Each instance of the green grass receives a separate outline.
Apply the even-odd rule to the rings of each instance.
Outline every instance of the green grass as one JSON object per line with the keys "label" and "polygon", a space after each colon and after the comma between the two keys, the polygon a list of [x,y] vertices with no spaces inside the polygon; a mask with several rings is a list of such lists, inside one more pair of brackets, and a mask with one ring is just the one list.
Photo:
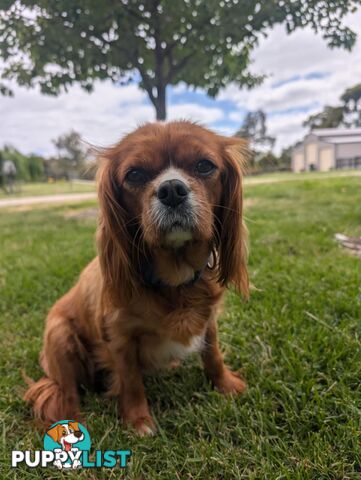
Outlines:
{"label": "green grass", "polygon": [[73,182],[60,181],[53,183],[48,183],[44,182],[40,183],[21,183],[17,184],[16,189],[16,193],[9,195],[5,193],[3,189],[0,189],[0,199],[4,198],[11,199],[9,198],[19,197],[36,196],[57,194],[70,193],[76,193],[91,192],[95,191],[95,186],[91,183],[79,183],[75,181]]}
{"label": "green grass", "polygon": [[325,172],[313,171],[303,172],[299,173],[287,172],[278,172],[255,175],[246,176],[245,181],[246,185],[254,185],[260,183],[267,183],[280,182],[302,180],[315,180],[342,177],[357,176],[361,176],[361,172],[360,169],[356,170],[350,169],[351,170],[346,169],[344,170],[333,170]]}
{"label": "green grass", "polygon": [[[146,388],[153,414],[160,427],[156,437],[140,439],[123,429],[116,415],[115,402],[87,393],[82,408],[95,449],[130,448],[134,454],[127,472],[100,470],[67,473],[66,478],[99,479],[255,479],[361,479],[361,398],[360,391],[361,369],[361,260],[344,252],[332,238],[336,232],[361,235],[361,180],[357,178],[332,178],[246,187],[246,197],[253,199],[246,211],[250,237],[250,271],[252,281],[256,287],[248,303],[243,303],[235,293],[228,293],[225,311],[219,323],[221,342],[227,362],[236,370],[241,366],[249,386],[247,394],[240,398],[228,399],[213,391],[205,380],[197,358],[186,362],[179,370],[146,379]],[[14,471],[8,468],[11,449],[41,449],[43,432],[35,430],[27,406],[21,401],[22,369],[35,379],[41,376],[38,360],[45,314],[52,303],[72,285],[81,269],[94,255],[94,222],[65,218],[64,210],[85,208],[81,205],[0,215],[0,313],[1,327],[0,417],[2,433],[0,443],[0,479],[65,478],[64,474],[54,470],[20,468]]]}

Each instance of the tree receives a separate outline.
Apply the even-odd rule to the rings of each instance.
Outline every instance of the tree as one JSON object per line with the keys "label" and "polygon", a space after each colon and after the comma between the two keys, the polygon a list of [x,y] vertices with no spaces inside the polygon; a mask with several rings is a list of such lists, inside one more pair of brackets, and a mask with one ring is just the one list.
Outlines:
{"label": "tree", "polygon": [[36,154],[25,155],[18,151],[17,149],[10,145],[5,145],[1,151],[0,149],[0,187],[3,182],[3,179],[1,179],[2,165],[6,160],[13,162],[16,168],[16,179],[24,181],[38,181],[44,179],[44,159]]}
{"label": "tree", "polygon": [[349,127],[361,127],[361,84],[358,84],[350,88],[349,88],[341,95],[340,99],[342,103],[340,106],[325,106],[322,111],[307,118],[303,125],[310,127],[311,130],[315,128],[336,128],[340,126]]}
{"label": "tree", "polygon": [[235,136],[248,139],[250,141],[251,147],[255,150],[260,148],[264,151],[265,149],[271,150],[273,147],[275,142],[275,138],[268,135],[267,133],[266,118],[266,113],[262,110],[258,110],[256,111],[247,113],[242,125],[240,129],[236,132]]}
{"label": "tree", "polygon": [[[162,120],[166,118],[166,86],[184,82],[191,87],[201,87],[211,96],[216,96],[219,90],[232,81],[241,86],[251,87],[260,82],[262,77],[252,74],[249,69],[251,51],[274,24],[285,23],[288,32],[308,26],[321,33],[330,47],[343,47],[349,50],[355,44],[356,34],[342,23],[344,16],[361,4],[361,0],[295,0],[291,2],[280,0],[267,0],[256,2],[236,0],[111,0],[104,2],[93,0],[3,0],[0,9],[0,55],[6,64],[1,75],[3,79],[14,79],[21,85],[30,86],[39,85],[43,93],[57,94],[76,82],[90,92],[96,79],[109,79],[116,83],[127,83],[139,79],[141,88],[145,90],[155,108],[157,119]],[[11,93],[4,81],[0,87],[1,93]]]}
{"label": "tree", "polygon": [[28,156],[28,168],[29,172],[30,180],[35,182],[36,181],[43,180],[44,178],[44,159],[38,155],[32,154]]}
{"label": "tree", "polygon": [[348,126],[361,127],[361,83],[347,89],[341,97],[344,105],[344,109],[345,121]]}
{"label": "tree", "polygon": [[80,134],[74,131],[70,131],[70,132],[59,137],[52,141],[58,151],[58,162],[61,170],[68,175],[75,172],[80,174],[84,168],[88,155],[88,150],[83,143]]}
{"label": "tree", "polygon": [[344,117],[344,110],[343,106],[337,107],[325,106],[323,111],[320,112],[309,117],[303,122],[303,126],[307,126],[311,129],[318,128],[335,128],[342,124]]}
{"label": "tree", "polygon": [[278,164],[279,170],[291,170],[292,156],[292,152],[294,147],[293,145],[283,149],[278,159]]}
{"label": "tree", "polygon": [[234,135],[241,138],[247,139],[249,143],[249,154],[247,160],[247,169],[248,173],[258,173],[267,170],[274,169],[277,159],[271,151],[275,142],[275,138],[270,136],[267,134],[266,113],[262,110],[248,112],[245,117],[242,126]]}

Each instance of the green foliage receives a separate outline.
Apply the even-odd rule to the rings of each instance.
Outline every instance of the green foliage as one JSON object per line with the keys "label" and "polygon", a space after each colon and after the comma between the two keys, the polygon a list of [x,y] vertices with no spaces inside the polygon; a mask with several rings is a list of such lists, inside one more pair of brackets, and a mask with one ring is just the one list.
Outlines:
{"label": "green foliage", "polygon": [[[17,171],[16,175],[16,179],[28,182],[29,181],[38,181],[44,179],[44,160],[42,157],[32,154],[27,156],[21,153],[12,146],[5,146],[0,152],[1,163],[7,160],[12,161],[15,165]],[[2,169],[0,164],[0,174]]]}
{"label": "green foliage", "polygon": [[266,118],[267,118],[266,113],[262,110],[255,111],[251,111],[247,113],[240,129],[236,132],[235,136],[249,140],[251,146],[255,151],[259,148],[266,149],[272,149],[275,142],[275,138],[268,135],[267,133]]}
{"label": "green foliage", "polygon": [[340,99],[342,101],[342,105],[337,107],[327,106],[319,113],[310,116],[302,125],[312,128],[336,128],[340,126],[349,127],[361,127],[361,83],[347,89],[341,96]]}
{"label": "green foliage", "polygon": [[282,149],[282,151],[279,157],[279,165],[281,168],[281,170],[291,170],[291,162],[292,156],[293,146],[289,146],[289,147]]}
{"label": "green foliage", "polygon": [[262,172],[270,172],[284,170],[289,170],[290,166],[290,161],[285,161],[285,158],[278,157],[271,151],[276,140],[275,137],[270,136],[267,131],[267,114],[262,110],[248,112],[240,129],[235,134],[235,136],[248,140],[249,144],[249,154],[247,158],[247,173],[252,174],[258,174]]}
{"label": "green foliage", "polygon": [[290,170],[290,163],[285,157],[282,153],[281,156],[274,155],[271,151],[267,153],[262,155],[258,163],[259,166],[262,172],[266,172],[283,171]]}
{"label": "green foliage", "polygon": [[3,185],[4,181],[2,174],[2,166],[4,161],[8,160],[13,162],[16,168],[16,180],[20,180],[26,182],[35,182],[44,180],[46,177],[61,178],[67,178],[78,177],[86,179],[93,180],[94,178],[97,166],[95,160],[91,154],[91,150],[82,142],[80,134],[74,131],[68,133],[63,135],[53,141],[58,151],[58,157],[44,158],[38,155],[32,154],[27,155],[23,154],[13,147],[8,145],[3,148],[0,152],[0,185]]}
{"label": "green foliage", "polygon": [[[76,82],[90,92],[96,79],[110,79],[114,82],[123,84],[140,78],[140,85],[147,93],[156,110],[158,120],[166,117],[166,86],[184,82],[191,87],[202,87],[210,96],[215,96],[221,88],[232,82],[242,86],[251,87],[263,80],[249,70],[250,54],[262,36],[266,35],[273,25],[284,23],[288,32],[309,26],[316,32],[320,32],[330,47],[343,47],[350,50],[355,42],[356,34],[342,23],[344,16],[361,4],[360,0],[309,0],[252,2],[243,0],[121,0],[114,2],[59,0],[3,0],[0,6],[0,55],[6,63],[1,77],[14,79],[21,85],[32,86],[38,83],[43,93],[57,94]],[[7,87],[1,85],[0,91]]]}
{"label": "green foliage", "polygon": [[28,167],[30,179],[34,182],[44,178],[44,160],[42,157],[38,156],[31,154],[33,155],[29,155],[28,160]]}
{"label": "green foliage", "polygon": [[291,168],[291,146],[290,148],[284,149],[280,155],[276,155],[271,152],[256,152],[252,151],[249,159],[247,163],[246,172],[248,174],[257,174],[269,172],[270,173],[274,172],[289,171]]}
{"label": "green foliage", "polygon": [[70,168],[81,169],[86,160],[87,152],[82,142],[81,135],[73,130],[68,133],[62,135],[53,141],[53,142],[59,153],[59,156]]}
{"label": "green foliage", "polygon": [[91,167],[92,177],[94,178],[93,165],[86,165],[89,161],[90,149],[86,147],[79,133],[73,130],[68,133],[62,135],[52,141],[58,151],[58,156],[47,161],[47,176],[64,177],[83,177],[87,167]]}
{"label": "green foliage", "polygon": [[[361,99],[361,83],[358,84],[348,89],[347,89],[341,97],[342,100],[348,107],[351,110],[357,106]],[[353,103],[353,106],[350,104]]]}
{"label": "green foliage", "polygon": [[345,114],[346,118],[346,123],[350,126],[354,126],[361,127],[361,83],[360,83],[348,89],[347,89],[341,97],[341,99],[344,103]]}
{"label": "green foliage", "polygon": [[310,129],[317,128],[336,128],[343,123],[344,115],[344,107],[338,107],[326,106],[322,112],[312,115],[305,121],[303,123],[304,126],[310,127]]}
{"label": "green foliage", "polygon": [[[146,378],[146,393],[160,432],[153,438],[140,438],[125,430],[117,417],[115,401],[87,392],[81,406],[94,449],[130,448],[134,453],[128,471],[104,469],[65,472],[68,479],[191,480],[272,480],[359,479],[361,466],[360,435],[361,375],[360,321],[361,313],[360,261],[340,248],[332,238],[337,231],[361,236],[360,211],[355,207],[360,201],[360,178],[326,178],[319,174],[304,175],[301,180],[245,186],[245,215],[250,234],[250,279],[256,287],[247,303],[230,291],[219,326],[221,346],[228,364],[235,369],[241,368],[248,382],[248,392],[241,398],[225,398],[213,390],[205,379],[198,360],[187,360],[179,369]],[[53,469],[10,468],[10,452],[14,449],[34,450],[42,448],[43,431],[36,428],[21,397],[24,384],[21,371],[36,379],[42,375],[38,362],[45,316],[52,304],[72,286],[80,271],[95,254],[94,243],[95,221],[68,218],[88,205],[59,207],[23,212],[2,212],[0,216],[1,245],[0,254],[0,318],[1,340],[0,373],[0,436],[1,480],[65,479],[64,473]]]}

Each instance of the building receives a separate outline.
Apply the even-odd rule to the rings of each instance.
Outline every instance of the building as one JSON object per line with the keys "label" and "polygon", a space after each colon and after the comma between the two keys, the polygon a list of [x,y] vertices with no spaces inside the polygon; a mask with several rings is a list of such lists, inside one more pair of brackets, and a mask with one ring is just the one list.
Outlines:
{"label": "building", "polygon": [[353,129],[316,129],[311,131],[292,151],[292,171],[299,172],[312,170],[327,171],[334,169],[351,168],[361,168],[361,128]]}

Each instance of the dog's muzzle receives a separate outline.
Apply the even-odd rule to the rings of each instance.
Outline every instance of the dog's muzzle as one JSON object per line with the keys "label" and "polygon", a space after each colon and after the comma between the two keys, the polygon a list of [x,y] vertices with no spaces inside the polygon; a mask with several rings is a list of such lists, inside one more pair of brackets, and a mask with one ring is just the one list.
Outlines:
{"label": "dog's muzzle", "polygon": [[157,196],[161,203],[167,207],[173,208],[177,207],[186,201],[189,193],[189,190],[185,183],[177,179],[173,179],[162,182],[157,191]]}
{"label": "dog's muzzle", "polygon": [[165,180],[160,184],[157,190],[155,199],[152,206],[152,217],[159,231],[165,234],[173,232],[186,232],[190,233],[194,228],[196,223],[196,218],[192,193],[185,183],[178,179]]}

